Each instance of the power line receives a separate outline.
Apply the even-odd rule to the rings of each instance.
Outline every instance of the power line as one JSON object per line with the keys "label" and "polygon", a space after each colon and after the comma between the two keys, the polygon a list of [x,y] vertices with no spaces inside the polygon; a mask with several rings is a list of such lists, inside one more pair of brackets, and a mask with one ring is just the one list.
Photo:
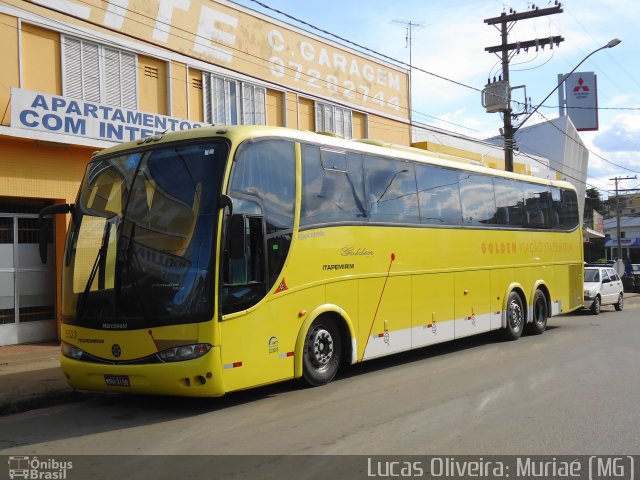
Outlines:
{"label": "power line", "polygon": [[[382,54],[376,51],[360,45],[345,38],[334,34],[318,27],[279,10],[268,6],[257,0],[249,0],[269,10],[273,11],[293,20],[299,22],[333,37],[384,58],[403,65],[407,65],[406,63],[388,56]],[[480,92],[480,89],[465,84],[439,75],[422,69],[418,67],[413,66],[413,68],[446,81]],[[453,125],[469,130],[477,131],[468,127],[420,112],[415,112],[417,113],[441,122]],[[604,161],[618,167],[634,173],[640,173],[617,164],[588,149],[588,151]],[[229,48],[246,55],[253,57],[262,61],[266,61],[264,58],[241,51],[225,44],[225,48]],[[577,141],[569,136],[552,123],[540,112],[537,112],[550,123],[559,131],[575,142]],[[124,9],[141,17],[156,21],[149,16],[128,9]],[[197,40],[199,36],[190,31],[177,27],[173,28],[195,36]],[[486,142],[468,137],[458,137],[472,141],[476,141],[481,144]],[[169,33],[172,35],[186,40],[186,37],[181,37],[174,33]],[[305,92],[296,91],[295,87],[290,89],[297,93],[303,93]],[[148,25],[137,20],[132,20],[143,25]],[[640,108],[624,108],[630,110],[637,110]],[[73,27],[66,24],[62,24],[69,28],[73,29]],[[448,135],[457,136],[452,134],[452,132],[447,132]],[[254,63],[255,65],[263,66],[262,64]],[[100,8],[92,4],[90,5],[93,7]],[[170,25],[165,22],[160,22],[166,25]],[[607,107],[599,107],[602,109],[607,109]],[[118,13],[117,14],[123,17],[125,16]],[[179,81],[184,81],[181,79],[175,79]],[[0,3],[7,3],[0,0]],[[388,128],[387,124],[384,128]],[[77,0],[81,2],[83,0]],[[423,129],[425,127],[419,127]],[[105,42],[101,39],[102,42]]]}
{"label": "power line", "polygon": [[[570,9],[567,9],[567,12],[572,18],[585,32],[595,43],[598,43],[598,40],[596,40],[589,30],[583,26],[581,22],[575,17]],[[629,74],[629,72],[622,66],[618,63],[612,55],[609,55],[610,59],[629,77],[629,79],[639,87],[640,85],[636,78]],[[615,81],[608,77],[605,70],[603,70],[603,74],[615,85],[620,89],[623,93],[628,94],[628,92],[622,89]]]}
{"label": "power line", "polygon": [[414,69],[437,78],[480,93],[483,91],[478,88],[443,76],[409,64],[400,60],[381,53],[352,41],[346,38],[328,31],[310,23],[293,16],[275,8],[269,6],[258,0],[248,0],[261,6],[266,9],[277,13],[288,18],[339,40],[343,42],[375,55],[383,59],[388,60],[400,65]]}
{"label": "power line", "polygon": [[[501,44],[497,46],[485,47],[485,52],[496,53],[500,52],[502,64],[502,76],[499,81],[487,85],[483,91],[484,99],[491,99],[485,106],[488,112],[503,112],[503,128],[502,133],[504,145],[505,171],[513,171],[513,152],[515,144],[514,136],[517,131],[539,107],[534,108],[518,126],[514,127],[512,123],[513,114],[510,96],[511,89],[509,64],[510,60],[510,52],[518,53],[522,48],[526,51],[534,46],[537,52],[540,46],[544,49],[545,45],[549,45],[552,50],[554,43],[557,47],[565,39],[561,36],[550,36],[546,38],[536,38],[532,40],[518,41],[514,43],[508,43],[508,35],[510,31],[518,21],[525,20],[562,13],[562,6],[556,2],[556,6],[541,9],[537,8],[521,12],[510,9],[509,14],[503,11],[500,16],[485,19],[483,23],[496,27],[500,26]],[[504,98],[502,91],[506,91],[506,99],[497,102],[495,92],[500,92],[500,96]]]}

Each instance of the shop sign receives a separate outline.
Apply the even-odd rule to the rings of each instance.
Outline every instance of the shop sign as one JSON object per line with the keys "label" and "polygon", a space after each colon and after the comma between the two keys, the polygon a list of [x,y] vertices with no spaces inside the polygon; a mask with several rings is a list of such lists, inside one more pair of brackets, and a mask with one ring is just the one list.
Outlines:
{"label": "shop sign", "polygon": [[565,96],[567,114],[578,131],[589,131],[598,130],[597,86],[597,76],[592,72],[575,72],[565,77],[563,85]]}
{"label": "shop sign", "polygon": [[[620,239],[620,243],[621,247],[636,247],[640,246],[640,238],[636,238],[630,237],[632,238],[624,238]],[[613,239],[609,239],[605,241],[605,247],[618,247],[618,240],[614,238]]]}
{"label": "shop sign", "polygon": [[185,130],[206,126],[206,124],[157,114],[122,108],[55,95],[16,88],[12,88],[11,99],[11,127],[116,142],[125,142],[167,132]]}

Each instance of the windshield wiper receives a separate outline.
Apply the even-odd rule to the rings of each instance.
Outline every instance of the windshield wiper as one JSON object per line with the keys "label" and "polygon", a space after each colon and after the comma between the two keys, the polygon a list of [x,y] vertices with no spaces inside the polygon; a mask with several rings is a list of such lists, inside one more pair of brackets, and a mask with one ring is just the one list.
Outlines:
{"label": "windshield wiper", "polygon": [[[129,239],[123,256],[119,257],[119,261],[125,264],[129,274],[130,284],[133,289],[134,295],[139,305],[144,319],[146,323],[150,323],[150,316],[147,310],[144,300],[140,294],[141,289],[140,287],[135,269],[141,270],[139,260],[134,246],[135,232],[137,224],[135,222],[131,222],[131,226],[129,234]],[[120,281],[117,290],[116,299],[120,296],[122,288],[122,282]]]}
{"label": "windshield wiper", "polygon": [[104,238],[103,243],[100,248],[96,257],[91,271],[89,277],[85,286],[81,300],[79,304],[77,313],[76,317],[78,322],[81,322],[84,312],[87,301],[87,298],[90,292],[91,286],[92,285],[99,268],[100,263],[102,260],[105,251],[104,244]]}

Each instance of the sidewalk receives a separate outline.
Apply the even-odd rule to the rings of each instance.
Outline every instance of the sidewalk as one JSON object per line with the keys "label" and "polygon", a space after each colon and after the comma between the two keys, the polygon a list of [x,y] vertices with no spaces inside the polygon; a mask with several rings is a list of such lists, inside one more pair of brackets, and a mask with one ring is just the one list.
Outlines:
{"label": "sidewalk", "polygon": [[60,347],[58,342],[0,346],[0,415],[8,414],[33,408],[41,403],[71,395],[73,391],[68,386],[60,367]]}

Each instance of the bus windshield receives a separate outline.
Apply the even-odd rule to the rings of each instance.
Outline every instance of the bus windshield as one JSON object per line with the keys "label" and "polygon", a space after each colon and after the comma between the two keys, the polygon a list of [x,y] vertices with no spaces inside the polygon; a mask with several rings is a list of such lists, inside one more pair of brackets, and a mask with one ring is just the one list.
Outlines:
{"label": "bus windshield", "polygon": [[222,141],[209,141],[205,143],[162,145],[95,160],[88,165],[79,194],[68,237],[64,261],[63,282],[63,322],[70,324],[101,329],[134,329],[207,320],[213,314],[213,272],[218,206],[222,177],[229,151],[228,144]]}

